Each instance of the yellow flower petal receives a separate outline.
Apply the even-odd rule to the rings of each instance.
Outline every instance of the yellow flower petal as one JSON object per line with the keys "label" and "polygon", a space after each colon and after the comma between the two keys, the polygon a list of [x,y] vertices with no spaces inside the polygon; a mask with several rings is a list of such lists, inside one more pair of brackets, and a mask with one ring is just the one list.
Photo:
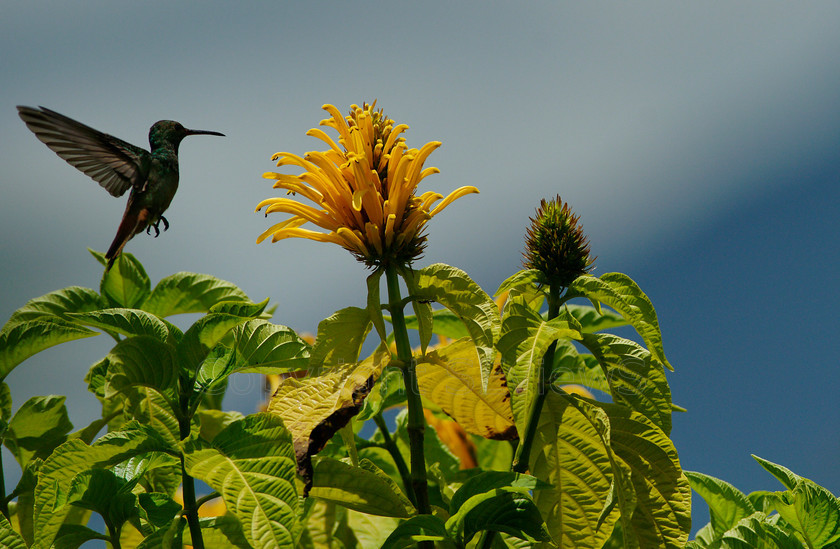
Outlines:
{"label": "yellow flower petal", "polygon": [[454,191],[448,196],[430,212],[430,217],[434,216],[455,200],[468,194],[479,193],[479,190],[473,186],[463,186]]}

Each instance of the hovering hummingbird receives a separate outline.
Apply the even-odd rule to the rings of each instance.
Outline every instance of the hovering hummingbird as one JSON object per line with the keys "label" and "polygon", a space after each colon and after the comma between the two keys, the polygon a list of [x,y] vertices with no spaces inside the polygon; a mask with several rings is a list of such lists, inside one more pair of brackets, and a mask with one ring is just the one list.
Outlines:
{"label": "hovering hummingbird", "polygon": [[128,241],[135,235],[145,230],[148,235],[153,227],[156,237],[160,234],[159,225],[163,221],[165,231],[170,226],[163,214],[170,204],[177,190],[179,181],[178,160],[178,147],[183,138],[190,135],[225,135],[219,132],[187,129],[177,122],[168,120],[157,121],[149,131],[150,152],[110,135],[101,132],[49,109],[18,106],[19,115],[36,137],[67,162],[96,181],[112,195],[118,198],[131,188],[125,211],[115,237],[105,257],[109,260],[105,272],[110,269]]}

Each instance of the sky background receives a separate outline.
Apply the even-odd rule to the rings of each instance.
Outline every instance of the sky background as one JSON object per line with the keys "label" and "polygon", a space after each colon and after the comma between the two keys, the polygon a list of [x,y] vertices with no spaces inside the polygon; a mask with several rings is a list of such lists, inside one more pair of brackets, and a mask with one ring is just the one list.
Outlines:
{"label": "sky background", "polygon": [[[351,104],[375,99],[391,118],[410,126],[405,138],[412,148],[437,139],[444,143],[426,162],[442,172],[424,180],[421,188],[446,194],[463,185],[476,185],[482,193],[460,199],[429,224],[427,253],[417,266],[443,261],[465,270],[490,293],[520,266],[525,228],[541,198],[559,195],[579,214],[597,260],[595,274],[622,271],[638,282],[657,308],[667,356],[677,371],[668,375],[674,400],[689,411],[675,416],[672,436],[684,467],[725,479],[744,491],[783,488],[750,457],[751,453],[784,465],[840,495],[839,314],[840,239],[836,227],[840,206],[840,3],[647,3],[498,2],[348,3],[106,2],[6,2],[0,26],[0,320],[30,299],[73,284],[98,289],[102,268],[85,249],[107,250],[126,205],[45,148],[18,119],[15,105],[45,106],[145,148],[149,125],[160,119],[176,119],[189,128],[223,131],[228,137],[191,137],[181,145],[181,187],[166,215],[172,228],[156,239],[140,234],[125,248],[143,262],[153,282],[180,270],[211,274],[239,285],[256,302],[269,296],[278,307],[273,321],[313,333],[319,321],[342,307],[364,305],[364,268],[341,249],[304,240],[255,245],[256,236],[280,218],[253,213],[259,200],[279,195],[260,174],[273,170],[272,153],[321,150],[322,143],[304,133],[328,116],[320,107],[331,102],[344,113]],[[7,376],[16,408],[33,395],[67,394],[72,422],[80,428],[98,415],[98,405],[81,380],[88,367],[109,351],[111,338],[99,337],[57,346],[28,360]],[[225,407],[251,413],[261,398],[258,375],[233,379]],[[695,494],[694,531],[709,519]],[[14,483],[20,473],[6,452],[7,476]]]}

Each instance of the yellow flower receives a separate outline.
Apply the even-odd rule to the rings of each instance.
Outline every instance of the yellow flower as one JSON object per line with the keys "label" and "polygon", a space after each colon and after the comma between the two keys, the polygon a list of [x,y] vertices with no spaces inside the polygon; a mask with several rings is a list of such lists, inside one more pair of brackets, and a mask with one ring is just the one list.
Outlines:
{"label": "yellow flower", "polygon": [[[405,266],[421,255],[426,241],[423,229],[428,221],[457,198],[479,190],[469,185],[455,190],[444,199],[443,195],[431,191],[415,196],[420,180],[440,170],[434,167],[422,168],[426,159],[442,143],[430,142],[419,149],[409,149],[401,135],[409,127],[404,124],[397,125],[380,110],[374,111],[374,105],[352,106],[349,116],[343,118],[336,107],[327,104],[323,108],[332,116],[319,124],[338,131],[338,144],[321,129],[313,128],[306,133],[325,142],[330,148],[323,152],[309,152],[303,157],[281,151],[272,157],[279,167],[291,165],[303,168],[303,173],[296,175],[268,172],[262,177],[275,180],[274,188],[286,189],[288,194],[297,194],[312,202],[314,207],[289,198],[270,198],[259,203],[256,212],[266,207],[265,214],[277,212],[292,214],[289,218],[272,226],[258,237],[257,244],[271,236],[272,242],[295,237],[339,244],[370,267],[379,267],[394,263]],[[307,223],[311,223],[326,232],[301,228]]]}

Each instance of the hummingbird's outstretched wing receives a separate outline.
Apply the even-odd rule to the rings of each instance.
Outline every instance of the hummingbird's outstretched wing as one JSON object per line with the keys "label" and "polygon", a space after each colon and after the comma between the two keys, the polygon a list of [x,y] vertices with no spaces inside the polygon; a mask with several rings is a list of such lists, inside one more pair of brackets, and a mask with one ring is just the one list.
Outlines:
{"label": "hummingbird's outstretched wing", "polygon": [[150,155],[147,151],[115,137],[101,132],[49,109],[42,107],[38,109],[18,105],[19,115],[33,133],[52,150],[70,164],[95,180],[113,196],[122,196],[130,187],[142,187],[148,174]]}

